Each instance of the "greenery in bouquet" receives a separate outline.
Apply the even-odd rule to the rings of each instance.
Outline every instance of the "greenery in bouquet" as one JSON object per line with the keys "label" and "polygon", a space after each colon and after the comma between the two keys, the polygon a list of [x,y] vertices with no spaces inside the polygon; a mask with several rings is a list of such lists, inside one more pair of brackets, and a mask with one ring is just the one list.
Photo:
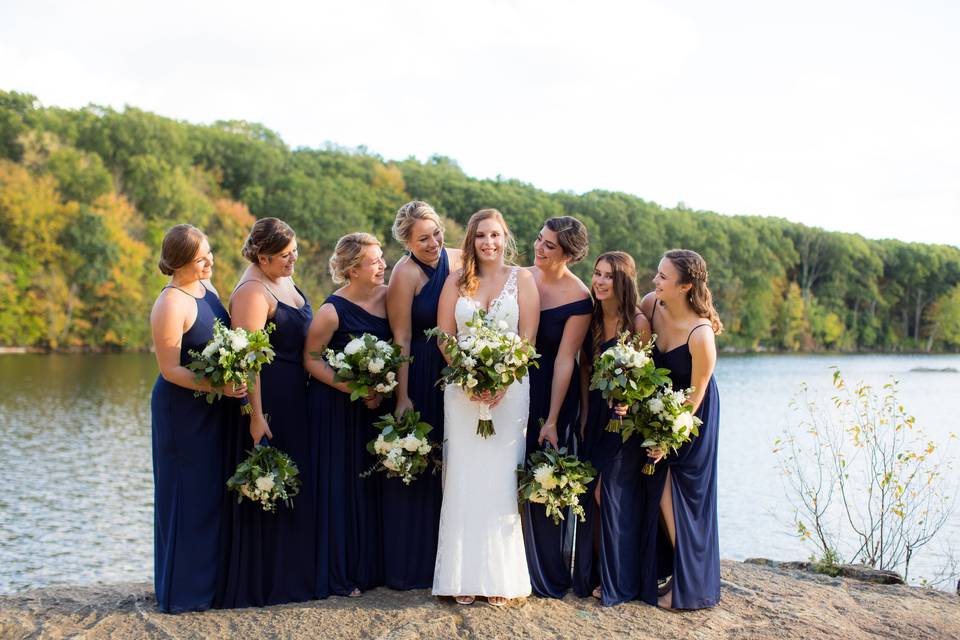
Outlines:
{"label": "greenery in bouquet", "polygon": [[[208,392],[196,391],[195,396],[205,395],[208,404],[222,397],[225,384],[245,385],[252,390],[263,366],[273,361],[275,355],[269,340],[269,334],[276,328],[272,322],[263,329],[256,331],[249,331],[242,328],[227,328],[218,318],[213,325],[213,337],[201,351],[192,350],[188,352],[193,359],[186,367],[194,372],[198,381],[207,380],[213,389]],[[240,401],[242,414],[249,415],[252,410],[246,397]]]}
{"label": "greenery in bouquet", "polygon": [[248,453],[248,457],[238,465],[234,473],[226,482],[228,490],[238,492],[238,503],[247,498],[260,504],[264,511],[275,512],[278,502],[282,502],[289,508],[293,507],[292,498],[298,494],[301,483],[298,467],[288,455],[275,447],[258,444]]}
{"label": "greenery in bouquet", "polygon": [[412,359],[401,355],[400,346],[390,341],[385,341],[372,334],[365,333],[359,337],[352,338],[341,352],[325,349],[324,358],[335,372],[335,381],[345,383],[350,390],[351,401],[365,398],[372,393],[379,393],[385,396],[391,395],[398,383],[397,372],[401,364]]}
{"label": "greenery in bouquet", "polygon": [[[644,402],[638,415],[640,426],[638,430],[644,440],[642,447],[657,448],[668,454],[699,435],[699,427],[703,422],[693,414],[693,407],[688,401],[694,390],[692,387],[685,390],[674,390],[669,387],[664,387]],[[656,463],[647,462],[641,471],[648,475],[653,475]]]}
{"label": "greenery in bouquet", "polygon": [[520,480],[518,490],[520,503],[529,502],[544,505],[547,517],[552,517],[556,525],[564,518],[563,511],[567,508],[571,508],[574,515],[584,522],[585,516],[584,510],[580,503],[580,496],[587,492],[587,486],[596,476],[596,472],[590,463],[581,461],[575,455],[567,455],[565,447],[558,450],[548,449],[532,452],[527,460],[526,467],[519,467]]}
{"label": "greenery in bouquet", "polygon": [[[424,332],[429,336],[435,336],[450,361],[442,371],[438,385],[460,385],[473,400],[485,393],[492,395],[526,376],[530,367],[539,367],[535,360],[539,355],[532,344],[511,330],[505,321],[492,321],[483,310],[478,310],[466,325],[467,329],[460,338],[445,333],[438,328],[429,329]],[[489,406],[481,401],[477,434],[485,438],[495,435],[495,431]]]}
{"label": "greenery in bouquet", "polygon": [[380,434],[367,444],[367,450],[378,458],[373,468],[361,474],[361,477],[368,477],[378,471],[385,471],[389,477],[399,477],[407,486],[427,469],[431,454],[437,447],[429,441],[428,435],[433,428],[427,423],[420,420],[420,413],[413,410],[407,410],[397,419],[391,414],[383,415],[373,426],[380,430]]}
{"label": "greenery in bouquet", "polygon": [[662,386],[670,384],[669,370],[656,367],[651,355],[652,347],[655,337],[648,343],[643,343],[639,336],[625,332],[618,338],[617,343],[600,354],[594,362],[590,388],[600,390],[603,396],[611,405],[623,404],[628,406],[627,416],[612,416],[607,426],[608,431],[620,433],[624,442],[640,428],[643,417],[639,404],[651,396]]}

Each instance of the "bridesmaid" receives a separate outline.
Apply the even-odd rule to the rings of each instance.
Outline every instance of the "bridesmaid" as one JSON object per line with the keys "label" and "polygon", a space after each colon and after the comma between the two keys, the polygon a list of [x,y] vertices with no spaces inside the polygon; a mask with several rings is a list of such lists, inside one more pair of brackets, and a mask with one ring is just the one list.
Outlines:
{"label": "bridesmaid", "polygon": [[[722,332],[722,324],[712,302],[706,262],[698,253],[688,250],[672,250],[664,254],[653,282],[655,290],[644,297],[642,304],[659,339],[652,353],[657,366],[669,368],[674,389],[695,388],[690,401],[702,423],[699,436],[659,462],[656,473],[643,481],[643,509],[647,515],[644,535],[640,539],[644,562],[642,600],[665,608],[698,609],[716,606],[720,598],[720,576],[717,513],[717,451],[719,412],[719,394],[713,374],[716,362],[715,336]],[[673,577],[658,601],[656,577],[665,563]],[[668,540],[657,533],[661,513]],[[650,450],[650,457],[658,461],[664,456],[661,450]]]}
{"label": "bridesmaid", "polygon": [[[229,414],[239,409],[231,402],[207,403],[204,397],[194,397],[194,391],[207,392],[212,389],[208,382],[198,380],[186,366],[191,360],[188,350],[201,350],[211,338],[215,319],[229,326],[230,319],[211,284],[213,256],[205,235],[192,225],[181,224],[171,228],[163,238],[159,266],[162,273],[171,277],[154,304],[150,317],[153,342],[160,373],[154,386],[151,401],[153,469],[155,487],[154,512],[155,534],[155,591],[159,609],[168,613],[204,610],[213,604],[217,584],[226,472],[223,464]],[[246,395],[246,387],[229,385],[222,390],[225,396],[240,398]]]}
{"label": "bridesmaid", "polygon": [[[575,592],[581,596],[591,595],[602,599],[603,604],[611,604],[622,590],[621,583],[635,581],[639,562],[632,551],[633,539],[637,526],[630,501],[636,498],[631,486],[642,467],[645,458],[638,449],[639,438],[634,437],[623,446],[620,434],[605,430],[614,412],[600,391],[594,390],[587,395],[586,410],[581,413],[581,433],[584,455],[598,471],[592,501],[586,501],[587,521],[578,527],[576,558]],[[597,258],[592,279],[592,291],[595,303],[588,337],[584,350],[588,366],[582,367],[581,382],[584,392],[588,388],[594,358],[615,343],[622,332],[638,333],[643,340],[650,340],[649,324],[639,310],[635,263],[631,255],[618,251],[603,254]]]}
{"label": "bridesmaid", "polygon": [[232,533],[222,607],[260,606],[308,600],[314,597],[316,570],[316,530],[314,453],[307,417],[307,376],[303,366],[303,352],[306,333],[312,318],[312,310],[305,296],[294,283],[293,275],[298,256],[295,233],[287,224],[276,218],[262,218],[255,223],[242,249],[243,256],[251,263],[241,277],[230,301],[230,310],[234,326],[252,330],[262,329],[271,322],[276,326],[269,339],[276,355],[274,361],[262,369],[258,383],[248,394],[253,414],[242,422],[247,428],[234,433],[232,466],[238,464],[255,444],[265,442],[287,453],[297,465],[302,483],[292,510],[281,506],[276,513],[267,513],[250,501],[231,501]]}
{"label": "bridesmaid", "polygon": [[386,313],[385,263],[379,241],[369,233],[351,233],[339,239],[328,264],[335,284],[347,283],[327,298],[314,317],[309,329],[304,350],[304,364],[311,377],[308,392],[309,427],[317,433],[316,451],[320,452],[317,464],[318,512],[319,532],[317,537],[318,571],[316,593],[320,596],[328,594],[356,597],[383,583],[383,551],[381,545],[381,483],[379,475],[364,479],[358,476],[376,462],[365,446],[378,433],[371,424],[389,408],[380,408],[382,396],[374,392],[365,399],[351,402],[347,385],[334,380],[334,372],[319,355],[328,347],[339,352],[353,338],[367,332],[387,341],[392,338]]}
{"label": "bridesmaid", "polygon": [[[585,226],[576,218],[566,216],[547,219],[534,242],[535,261],[530,270],[534,277],[542,304],[536,343],[539,367],[530,369],[530,410],[527,428],[526,457],[548,442],[553,448],[566,447],[570,450],[580,407],[579,373],[576,358],[587,332],[593,307],[590,291],[568,267],[584,259],[588,250],[588,235]],[[524,509],[524,542],[533,593],[542,597],[562,598],[572,585],[571,576],[570,549],[563,543],[574,525],[572,521],[563,521],[558,525],[548,518],[542,505],[527,503]]]}
{"label": "bridesmaid", "polygon": [[[403,354],[414,356],[411,363],[402,365],[398,373],[396,413],[397,417],[410,408],[419,411],[422,420],[434,427],[428,437],[439,445],[443,440],[443,394],[435,384],[445,363],[434,338],[424,336],[424,330],[437,326],[437,311],[440,293],[450,270],[460,268],[460,249],[445,249],[442,221],[430,205],[421,201],[411,201],[398,210],[393,227],[393,237],[409,251],[394,266],[387,291],[387,311],[393,335]],[[419,589],[432,587],[441,503],[441,475],[426,473],[409,485],[405,485],[397,478],[383,478],[383,528],[385,585],[395,589]]]}

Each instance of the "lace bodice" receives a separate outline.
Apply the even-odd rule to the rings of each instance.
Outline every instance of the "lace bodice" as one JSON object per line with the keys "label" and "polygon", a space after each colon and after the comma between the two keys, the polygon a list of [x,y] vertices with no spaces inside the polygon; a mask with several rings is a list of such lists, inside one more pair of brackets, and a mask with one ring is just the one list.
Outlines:
{"label": "lace bodice", "polygon": [[[514,266],[511,271],[500,293],[491,301],[487,317],[495,321],[505,321],[510,331],[518,332],[519,314],[519,306],[517,298],[517,275],[519,267]],[[472,319],[477,310],[482,309],[480,303],[471,297],[460,296],[457,301],[455,309],[455,315],[458,336],[463,334],[466,328],[466,323]]]}

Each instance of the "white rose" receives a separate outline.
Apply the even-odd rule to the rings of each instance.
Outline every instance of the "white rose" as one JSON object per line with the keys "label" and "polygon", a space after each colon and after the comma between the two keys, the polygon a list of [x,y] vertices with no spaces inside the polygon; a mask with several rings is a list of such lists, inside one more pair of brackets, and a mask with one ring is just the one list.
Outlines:
{"label": "white rose", "polygon": [[494,370],[498,373],[502,373],[507,370],[507,368],[504,363],[500,363],[499,362],[494,365]]}
{"label": "white rose", "polygon": [[343,351],[347,355],[352,355],[360,351],[364,346],[364,342],[359,338],[354,338],[347,344]]}
{"label": "white rose", "polygon": [[390,382],[392,382],[395,380],[396,376],[395,372],[391,371],[386,373],[386,380]]}
{"label": "white rose", "polygon": [[370,360],[367,367],[369,372],[375,374],[381,372],[385,364],[383,360],[379,358],[375,358]]}
{"label": "white rose", "polygon": [[476,361],[473,357],[467,356],[462,361],[463,366],[468,369],[472,369],[476,365]]}
{"label": "white rose", "polygon": [[220,343],[217,341],[213,341],[204,348],[202,352],[203,357],[207,358],[211,357],[219,351],[220,347]]}
{"label": "white rose", "polygon": [[556,487],[558,483],[553,471],[554,471],[552,466],[547,464],[542,464],[535,469],[533,473],[535,479],[544,490],[550,490]]}
{"label": "white rose", "polygon": [[230,336],[230,345],[234,351],[241,351],[247,348],[249,342],[245,335],[241,333],[235,333]]}
{"label": "white rose", "polygon": [[672,427],[674,433],[679,433],[685,429],[688,432],[693,428],[693,414],[686,412],[684,412],[677,416]]}
{"label": "white rose", "polygon": [[268,492],[273,489],[275,485],[274,478],[273,474],[265,476],[262,476],[256,479],[255,483],[258,490],[262,492]]}
{"label": "white rose", "polygon": [[497,326],[501,331],[507,331],[509,326],[506,321],[502,320],[498,321]]}
{"label": "white rose", "polygon": [[421,445],[421,441],[413,434],[408,434],[403,440],[403,448],[407,451],[412,453],[418,451]]}
{"label": "white rose", "polygon": [[376,347],[380,352],[385,353],[392,353],[392,347],[387,342],[379,339],[376,343]]}
{"label": "white rose", "polygon": [[662,412],[664,408],[664,403],[659,397],[655,397],[650,399],[647,403],[647,407],[652,414],[658,414]]}
{"label": "white rose", "polygon": [[648,361],[648,357],[643,354],[638,353],[633,357],[632,366],[635,368],[640,368],[646,365],[647,361]]}
{"label": "white rose", "polygon": [[391,448],[387,444],[382,434],[377,436],[377,437],[374,443],[374,451],[380,455],[384,455],[389,452]]}

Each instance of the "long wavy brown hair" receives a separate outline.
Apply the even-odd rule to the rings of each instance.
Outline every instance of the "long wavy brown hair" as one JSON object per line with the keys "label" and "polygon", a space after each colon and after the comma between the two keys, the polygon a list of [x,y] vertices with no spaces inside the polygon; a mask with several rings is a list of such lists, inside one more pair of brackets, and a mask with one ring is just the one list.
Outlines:
{"label": "long wavy brown hair", "polygon": [[[637,274],[634,259],[627,253],[620,251],[605,252],[596,258],[594,269],[602,261],[606,261],[610,265],[613,272],[614,296],[618,303],[618,316],[617,333],[627,332],[634,333],[634,318],[638,310],[639,295],[636,282]],[[594,306],[591,321],[592,349],[594,358],[598,356],[600,346],[603,342],[604,334],[603,311],[601,302],[597,300],[591,286],[591,295],[594,299]]]}
{"label": "long wavy brown hair", "polygon": [[683,249],[677,249],[664,252],[663,257],[669,260],[678,271],[680,284],[692,284],[687,300],[697,315],[710,321],[714,333],[718,335],[723,332],[723,325],[713,303],[712,294],[708,286],[708,274],[706,261],[695,251]]}
{"label": "long wavy brown hair", "polygon": [[502,227],[505,235],[503,260],[505,264],[513,264],[517,253],[515,241],[502,214],[496,209],[489,208],[480,210],[473,214],[468,221],[461,247],[462,253],[462,268],[458,283],[461,295],[472,296],[479,287],[479,280],[477,274],[477,260],[475,244],[475,238],[479,224],[484,220],[491,218],[496,219]]}

